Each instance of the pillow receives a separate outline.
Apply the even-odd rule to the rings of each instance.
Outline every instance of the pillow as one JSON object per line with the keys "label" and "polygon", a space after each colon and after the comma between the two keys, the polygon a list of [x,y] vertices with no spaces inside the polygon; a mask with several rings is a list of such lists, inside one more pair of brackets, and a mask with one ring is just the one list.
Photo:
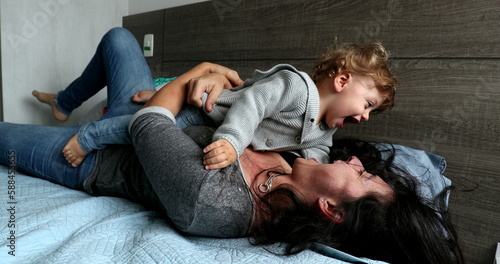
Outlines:
{"label": "pillow", "polygon": [[[406,146],[398,145],[392,145],[395,151],[394,164],[416,178],[420,183],[418,190],[419,194],[424,198],[431,200],[433,199],[447,187],[451,185],[451,181],[443,175],[447,165],[445,159],[439,155],[422,150],[414,149]],[[390,154],[391,145],[383,143],[376,143],[375,145],[382,153],[382,158],[387,158]],[[447,206],[449,197],[446,197],[446,206]]]}

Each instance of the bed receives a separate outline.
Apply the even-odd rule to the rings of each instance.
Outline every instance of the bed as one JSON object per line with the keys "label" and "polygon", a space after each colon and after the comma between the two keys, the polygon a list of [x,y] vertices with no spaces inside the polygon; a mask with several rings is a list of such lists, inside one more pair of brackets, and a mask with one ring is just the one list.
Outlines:
{"label": "bed", "polygon": [[[94,197],[82,192],[69,189],[53,183],[26,175],[16,170],[14,159],[11,166],[0,166],[0,174],[4,184],[0,187],[1,191],[0,202],[3,206],[1,228],[0,263],[124,263],[180,263],[307,263],[328,264],[363,263],[382,264],[386,262],[355,257],[318,243],[313,250],[308,250],[292,256],[279,255],[282,249],[278,244],[264,247],[250,245],[248,238],[222,239],[182,235],[155,212],[146,210],[143,206],[124,199],[112,197]],[[411,169],[414,175],[419,175],[422,182],[421,193],[427,197],[433,197],[446,186],[450,185],[450,180],[442,175],[446,165],[445,160],[441,157],[424,151],[398,146],[397,151],[398,165]]]}
{"label": "bed", "polygon": [[[219,63],[237,70],[242,78],[248,78],[255,68],[266,69],[278,63],[289,63],[304,71],[310,71],[317,54],[334,42],[381,40],[392,53],[394,71],[400,80],[395,108],[386,114],[372,117],[372,122],[344,128],[334,137],[356,137],[375,142],[389,142],[406,146],[401,149],[400,162],[404,165],[418,163],[413,174],[420,175],[424,183],[423,194],[432,196],[451,182],[459,188],[449,196],[449,205],[467,263],[492,263],[496,244],[500,239],[499,181],[498,164],[500,160],[500,76],[500,26],[498,20],[499,7],[494,0],[471,4],[467,1],[414,1],[410,3],[395,1],[329,1],[281,0],[273,1],[216,0],[124,17],[123,25],[133,33],[141,44],[145,34],[155,34],[154,56],[147,58],[154,78],[177,76],[203,60]],[[0,202],[3,206],[0,221],[0,263],[335,263],[382,263],[376,260],[360,259],[321,245],[291,257],[272,254],[279,251],[279,245],[260,247],[250,245],[247,239],[219,239],[183,236],[153,212],[127,200],[110,197],[95,197],[31,177],[1,166]],[[442,176],[445,164],[441,156],[446,159],[446,177]]]}

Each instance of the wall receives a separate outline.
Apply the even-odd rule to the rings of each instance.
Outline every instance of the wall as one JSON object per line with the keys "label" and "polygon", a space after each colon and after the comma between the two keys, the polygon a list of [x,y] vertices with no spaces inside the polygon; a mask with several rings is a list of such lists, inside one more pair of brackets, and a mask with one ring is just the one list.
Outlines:
{"label": "wall", "polygon": [[172,7],[185,5],[195,3],[202,2],[208,0],[171,0],[167,1],[163,0],[129,0],[129,15],[147,12]]}
{"label": "wall", "polygon": [[[1,0],[0,4],[1,16],[1,55],[3,111],[4,121],[20,123],[62,125],[51,117],[50,108],[40,104],[30,95],[33,89],[54,93],[66,86],[81,73],[87,63],[94,53],[97,44],[104,33],[110,28],[122,25],[122,17],[128,13],[128,0],[110,0],[106,1],[96,0]],[[71,119],[63,125],[74,124],[91,106],[105,98],[105,92],[101,91],[96,97],[86,103],[79,109],[73,113]]]}

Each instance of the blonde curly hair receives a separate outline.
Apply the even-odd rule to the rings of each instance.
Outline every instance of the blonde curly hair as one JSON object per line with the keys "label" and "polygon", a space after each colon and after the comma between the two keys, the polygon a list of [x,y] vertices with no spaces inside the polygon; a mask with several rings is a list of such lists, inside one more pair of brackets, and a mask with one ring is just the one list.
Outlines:
{"label": "blonde curly hair", "polygon": [[325,79],[330,77],[334,77],[343,72],[373,77],[377,90],[384,96],[384,101],[378,109],[373,112],[380,112],[387,109],[391,109],[394,105],[394,99],[396,91],[396,86],[398,81],[389,68],[389,54],[380,42],[372,42],[367,44],[359,44],[347,43],[335,46],[326,51],[317,62],[313,69],[312,78],[316,84]]}

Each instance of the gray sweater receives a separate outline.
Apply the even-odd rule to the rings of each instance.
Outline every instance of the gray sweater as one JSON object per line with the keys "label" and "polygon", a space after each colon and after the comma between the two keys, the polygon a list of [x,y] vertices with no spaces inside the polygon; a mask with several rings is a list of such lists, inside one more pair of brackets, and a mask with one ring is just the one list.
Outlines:
{"label": "gray sweater", "polygon": [[246,147],[250,145],[256,150],[277,151],[292,151],[304,158],[315,158],[322,163],[328,163],[329,148],[332,144],[332,136],[337,129],[330,129],[325,123],[316,124],[319,112],[319,94],[316,86],[310,77],[305,73],[299,71],[290,65],[280,64],[267,71],[255,71],[253,78],[246,80],[243,85],[224,91],[217,100],[212,112],[207,113],[219,126],[214,136],[213,141],[222,138],[228,140],[233,146],[239,156]]}
{"label": "gray sweater", "polygon": [[190,127],[183,131],[175,125],[173,117],[169,111],[160,107],[149,107],[141,110],[132,118],[130,131],[134,147],[127,145],[110,146],[98,152],[96,166],[92,174],[84,183],[84,188],[93,195],[105,195],[123,197],[141,203],[150,209],[157,210],[169,219],[180,230],[189,234],[218,237],[239,237],[247,235],[252,225],[254,213],[254,201],[240,167],[238,161],[223,169],[205,171],[202,161],[203,153],[201,149],[209,143],[214,129],[205,127]]}

